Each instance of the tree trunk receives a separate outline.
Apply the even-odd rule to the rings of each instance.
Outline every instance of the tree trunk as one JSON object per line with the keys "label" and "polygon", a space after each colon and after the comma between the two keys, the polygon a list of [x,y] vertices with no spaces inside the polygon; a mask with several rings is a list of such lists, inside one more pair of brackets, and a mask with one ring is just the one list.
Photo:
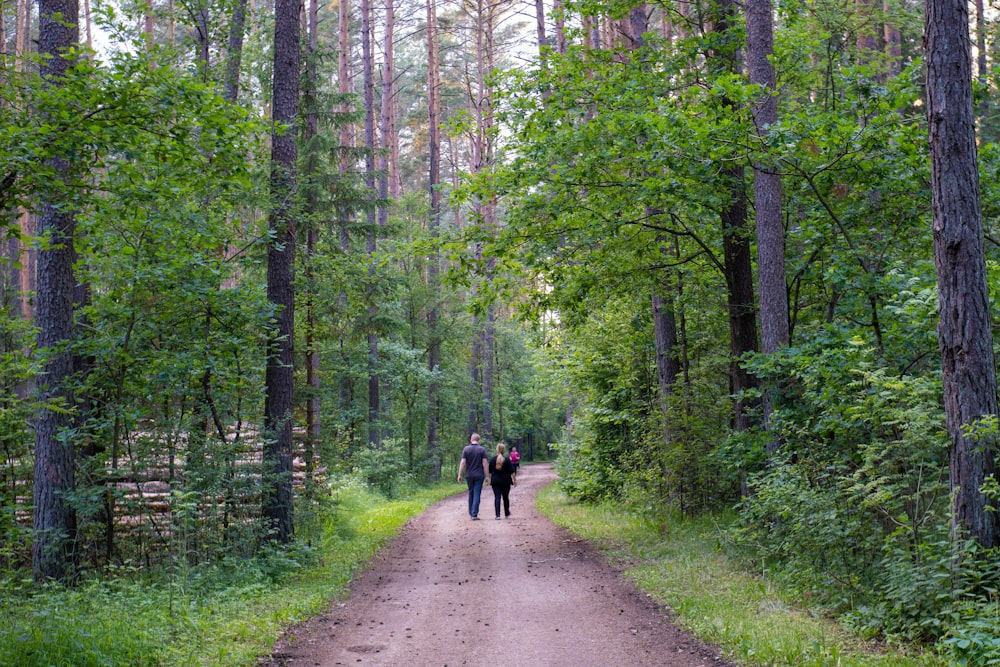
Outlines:
{"label": "tree trunk", "polygon": [[94,57],[92,52],[93,48],[92,14],[90,0],[84,0],[84,16],[83,14],[85,28],[86,44],[88,51],[88,60],[92,62]]}
{"label": "tree trunk", "polygon": [[303,98],[306,109],[305,135],[303,144],[308,153],[304,164],[309,184],[306,196],[306,206],[310,216],[306,236],[306,248],[305,275],[306,283],[305,352],[306,382],[308,389],[306,408],[306,444],[304,454],[307,483],[311,486],[315,466],[316,452],[320,439],[320,366],[316,333],[317,327],[315,304],[317,286],[314,265],[319,237],[318,223],[313,218],[318,212],[320,207],[317,186],[320,171],[315,138],[319,135],[318,120],[318,75],[317,71],[318,47],[318,0],[309,0],[307,16],[308,44],[308,58],[305,81],[307,90]]}
{"label": "tree trunk", "polygon": [[883,0],[883,12],[886,16],[886,20],[883,27],[883,33],[888,60],[887,67],[887,75],[890,77],[898,76],[902,70],[902,37],[899,29],[889,21],[889,0]]}
{"label": "tree trunk", "polygon": [[[980,127],[988,116],[990,95],[984,92],[989,90],[988,77],[986,34],[987,29],[986,22],[984,0],[975,0],[976,12],[977,75],[978,81],[984,93],[978,111]],[[895,31],[895,42],[890,42],[889,27],[887,22],[886,27],[886,35],[887,47],[894,45],[898,51],[900,39],[898,30]]]}
{"label": "tree trunk", "polygon": [[665,280],[662,289],[652,296],[656,360],[664,444],[672,441],[672,432],[669,425],[669,409],[670,397],[673,393],[680,370],[678,354],[678,344],[677,327],[673,303],[673,290],[669,280]]}
{"label": "tree trunk", "polygon": [[[29,295],[37,291],[38,260],[39,252],[33,244],[25,244],[18,238],[14,238],[10,241],[16,245],[17,251],[11,250],[12,257],[16,257],[11,276],[16,278],[20,287],[17,294],[18,306],[23,318],[30,321],[35,315],[35,307]],[[15,23],[15,40],[14,65],[16,70],[23,73],[28,70],[31,42],[32,4],[31,0],[17,0]],[[34,214],[22,207],[17,208],[17,219],[21,238],[30,238],[35,235],[38,222]]]}
{"label": "tree trunk", "polygon": [[876,6],[877,0],[856,0],[856,8],[858,19],[858,28],[856,44],[859,58],[863,63],[870,60],[877,47],[874,15],[877,11]]}
{"label": "tree trunk", "polygon": [[[469,406],[467,436],[479,431],[481,423],[480,418],[480,403],[482,399],[482,390],[481,373],[483,358],[483,350],[481,329],[483,325],[479,316],[474,313],[472,317],[472,326],[473,336],[471,349]],[[481,250],[477,243],[475,255],[477,260],[481,260]],[[475,297],[475,288],[473,288],[473,300]]]}
{"label": "tree trunk", "polygon": [[[339,0],[338,17],[338,90],[343,100],[347,100],[351,90],[351,82],[349,68],[350,40],[350,21],[349,0]],[[345,179],[351,168],[351,158],[348,150],[353,147],[353,123],[343,123],[340,127],[340,141],[341,157],[339,167],[340,176]],[[350,208],[344,205],[338,213],[339,217],[339,238],[341,250],[347,253],[350,249],[350,241],[348,231],[350,220]],[[351,102],[343,101],[340,111],[346,115],[353,110]]]}
{"label": "tree trunk", "polygon": [[539,51],[539,65],[541,70],[545,70],[547,66],[547,44],[544,5],[543,0],[535,0],[536,27],[537,43]]}
{"label": "tree trunk", "polygon": [[382,71],[381,128],[381,151],[379,155],[379,196],[381,200],[379,208],[379,227],[384,228],[388,222],[389,204],[389,186],[391,175],[391,157],[393,146],[393,80],[394,76],[393,47],[395,17],[393,0],[385,0],[385,19],[383,49],[384,61]]}
{"label": "tree trunk", "polygon": [[143,35],[146,42],[147,51],[152,51],[155,44],[154,28],[153,4],[152,0],[146,0],[143,21]]}
{"label": "tree trunk", "polygon": [[245,28],[245,23],[247,0],[236,0],[234,11],[230,26],[225,78],[225,99],[233,103],[238,99],[239,91],[241,65]]}
{"label": "tree trunk", "polygon": [[483,324],[483,343],[482,350],[483,356],[482,393],[483,436],[489,441],[493,441],[494,431],[494,383],[496,354],[495,347],[495,312],[492,304],[488,304]]}
{"label": "tree trunk", "polygon": [[553,5],[553,12],[555,16],[556,51],[561,54],[565,54],[568,49],[567,36],[566,38],[565,8],[561,0],[554,0]]}
{"label": "tree trunk", "polygon": [[[265,439],[264,461],[267,477],[263,494],[263,512],[274,540],[287,543],[293,538],[292,451],[294,360],[294,283],[296,173],[297,151],[295,131],[272,132],[271,174],[270,178],[272,205],[268,223],[274,238],[268,247],[267,295],[276,312],[277,326],[269,338],[265,385]],[[273,80],[272,85],[272,115],[276,127],[294,128],[298,118],[300,59],[299,47],[300,31],[299,3],[295,0],[276,0],[275,11]]]}
{"label": "tree trunk", "polygon": [[[377,250],[377,232],[376,207],[374,201],[369,204],[367,214],[368,230],[366,248],[370,258],[368,274],[370,283],[368,288],[369,304],[369,331],[367,336],[368,348],[368,442],[375,447],[381,447],[380,410],[380,392],[378,348],[378,337],[374,329],[377,314],[374,285],[376,277],[375,254]],[[374,131],[374,82],[372,44],[372,11],[370,0],[361,0],[360,7],[361,12],[363,91],[365,119],[365,136],[366,156],[365,160],[366,184],[373,201],[378,193],[375,177],[375,163],[376,143]]]}
{"label": "tree trunk", "polygon": [[[738,395],[757,386],[757,380],[740,365],[739,360],[745,353],[758,351],[753,291],[753,277],[747,219],[747,202],[744,192],[744,171],[742,167],[728,167],[724,171],[732,183],[731,202],[721,213],[724,254],[724,267],[727,286],[728,318],[730,331],[731,371],[732,393]],[[734,425],[737,431],[748,431],[754,423],[749,411],[755,402],[741,397],[736,404]]]}
{"label": "tree trunk", "polygon": [[[6,76],[4,73],[9,65],[7,57],[8,53],[7,48],[6,9],[6,0],[0,0],[0,65],[3,65],[0,68],[0,80],[4,80]],[[0,108],[4,107],[6,102],[0,102]]]}
{"label": "tree trunk", "polygon": [[939,343],[942,359],[942,377],[947,428],[951,437],[949,460],[956,537],[968,535],[987,548],[999,545],[998,514],[980,488],[995,471],[996,435],[971,436],[966,430],[984,419],[997,416],[997,389],[984,252],[976,142],[972,103],[970,47],[967,3],[963,0],[925,0],[925,39],[927,70],[927,112],[932,171],[931,175],[934,251],[939,294]]}
{"label": "tree trunk", "polygon": [[198,59],[203,81],[207,83],[210,79],[211,74],[210,49],[211,40],[209,11],[208,0],[201,0],[195,14],[196,29],[198,49]]}
{"label": "tree trunk", "polygon": [[[39,254],[36,306],[38,332],[37,346],[44,359],[43,373],[39,381],[40,404],[35,423],[34,499],[32,558],[33,572],[36,581],[52,580],[67,581],[74,572],[76,526],[75,510],[69,501],[74,488],[74,448],[68,432],[74,420],[66,410],[72,408],[73,400],[69,384],[73,369],[73,352],[69,347],[74,335],[74,263],[75,215],[57,186],[68,183],[72,166],[64,157],[53,157],[47,161],[55,176],[54,188],[40,203],[39,232],[49,240]],[[72,62],[65,52],[78,43],[78,6],[76,0],[39,0],[39,51],[50,57],[41,65],[41,75],[48,86],[59,87]],[[54,402],[61,403],[61,410],[47,407]]]}
{"label": "tree trunk", "polygon": [[432,463],[434,479],[440,479],[442,462],[439,449],[440,401],[440,334],[438,330],[440,295],[440,260],[436,248],[440,233],[441,200],[440,189],[441,182],[440,165],[441,150],[439,128],[439,83],[437,21],[435,0],[427,0],[428,112],[429,176],[428,180],[429,198],[428,226],[432,242],[432,250],[428,259],[428,280],[431,303],[427,313],[428,341],[428,367],[431,377],[428,387],[428,429],[427,442],[428,456]]}
{"label": "tree trunk", "polygon": [[[780,176],[775,169],[758,160],[754,162],[754,204],[756,227],[761,338],[761,350],[770,355],[789,344],[789,320],[787,286],[785,263],[785,242],[782,215],[782,186]],[[768,148],[767,132],[777,121],[776,75],[771,60],[773,53],[773,27],[771,0],[746,0],[746,36],[749,82],[764,87],[764,96],[752,106],[754,130],[761,152],[766,152]],[[770,419],[772,395],[765,393],[762,400],[763,420],[766,429]],[[767,451],[774,453],[781,442],[772,436],[767,442]]]}
{"label": "tree trunk", "polygon": [[[476,51],[476,76],[474,81],[469,81],[469,102],[476,124],[471,140],[472,163],[469,170],[474,174],[480,173],[492,163],[494,150],[492,129],[493,121],[492,90],[489,77],[493,70],[495,54],[494,47],[495,6],[484,0],[476,0],[474,24]],[[494,327],[492,306],[488,304],[484,317],[473,316],[472,357],[470,371],[472,386],[469,407],[469,431],[480,431],[488,441],[492,438],[494,347]],[[496,201],[477,199],[473,206],[477,220],[484,229],[492,229],[495,222]],[[488,283],[492,280],[493,264],[488,261],[482,279]],[[481,266],[482,246],[477,244],[475,251],[476,263]]]}
{"label": "tree trunk", "polygon": [[[754,166],[754,193],[760,294],[761,348],[764,353],[772,353],[789,343],[787,290],[785,266],[785,244],[781,205],[782,191],[780,175],[758,161]],[[777,104],[775,71],[771,61],[773,53],[773,30],[771,0],[747,0],[746,7],[747,57],[750,83],[762,86],[765,90],[764,96],[753,108],[754,129],[762,151],[767,149],[767,133],[770,127],[777,122]]]}
{"label": "tree trunk", "polygon": [[[743,354],[758,350],[750,241],[748,230],[744,167],[734,164],[722,169],[730,184],[730,200],[720,213],[722,228],[724,259],[724,270],[727,287],[728,317],[730,331],[732,392],[737,395],[757,386],[757,379],[740,366],[739,359]],[[732,34],[737,10],[735,0],[723,0],[719,3],[715,29],[720,35],[719,51],[714,55],[715,65],[722,72],[736,73],[740,71],[741,54]],[[738,398],[735,406],[734,427],[739,431],[749,430],[755,421],[749,412],[753,402],[745,398]]]}
{"label": "tree trunk", "polygon": [[17,66],[21,72],[26,71],[27,64],[26,58],[30,45],[30,28],[31,24],[32,4],[31,0],[17,0],[17,14],[15,20],[15,49],[14,54]]}

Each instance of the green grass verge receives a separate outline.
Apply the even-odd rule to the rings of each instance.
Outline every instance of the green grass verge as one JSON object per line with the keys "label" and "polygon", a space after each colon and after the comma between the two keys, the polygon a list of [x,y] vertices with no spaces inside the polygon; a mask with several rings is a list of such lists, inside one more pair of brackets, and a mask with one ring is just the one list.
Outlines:
{"label": "green grass verge", "polygon": [[387,501],[352,483],[338,488],[332,511],[320,512],[311,518],[312,547],[278,551],[255,561],[234,561],[206,570],[190,570],[166,579],[153,580],[124,572],[115,578],[85,583],[73,589],[55,587],[39,590],[10,576],[0,584],[0,666],[35,667],[246,667],[255,664],[287,627],[322,612],[332,600],[345,598],[350,580],[407,521],[438,500],[456,492],[453,482],[414,492],[404,499]]}
{"label": "green grass verge", "polygon": [[564,527],[597,546],[605,556],[654,599],[672,610],[677,621],[703,640],[721,646],[728,656],[744,665],[827,667],[934,667],[947,664],[937,656],[917,651],[912,657],[895,650],[869,645],[847,633],[831,619],[792,603],[778,585],[764,578],[750,575],[726,557],[719,548],[719,528],[711,518],[693,519],[680,516],[650,522],[616,505],[586,506],[570,499],[553,485],[539,493],[537,504],[539,510]]}

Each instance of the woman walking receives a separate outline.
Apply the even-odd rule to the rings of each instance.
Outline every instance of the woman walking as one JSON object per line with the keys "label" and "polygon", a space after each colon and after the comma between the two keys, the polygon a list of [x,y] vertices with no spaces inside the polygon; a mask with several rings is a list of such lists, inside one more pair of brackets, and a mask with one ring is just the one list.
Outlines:
{"label": "woman walking", "polygon": [[495,513],[497,521],[501,518],[500,511],[502,499],[505,516],[510,517],[509,491],[511,487],[516,485],[516,474],[512,464],[506,455],[506,448],[503,443],[499,443],[496,448],[497,454],[489,459],[488,468],[490,477],[489,482],[494,494]]}

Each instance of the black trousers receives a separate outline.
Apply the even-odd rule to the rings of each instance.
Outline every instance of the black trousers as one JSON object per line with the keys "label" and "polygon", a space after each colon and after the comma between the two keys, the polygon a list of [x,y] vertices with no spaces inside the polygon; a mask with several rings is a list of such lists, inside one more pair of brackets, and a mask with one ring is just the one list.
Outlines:
{"label": "black trousers", "polygon": [[495,484],[491,485],[494,495],[495,515],[500,517],[501,499],[503,503],[504,511],[505,516],[510,516],[510,510],[509,493],[511,486],[508,482],[507,484]]}

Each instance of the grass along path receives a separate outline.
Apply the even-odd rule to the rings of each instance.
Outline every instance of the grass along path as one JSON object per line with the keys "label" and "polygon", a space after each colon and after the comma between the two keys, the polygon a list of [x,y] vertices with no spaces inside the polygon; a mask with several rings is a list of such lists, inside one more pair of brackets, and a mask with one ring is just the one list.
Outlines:
{"label": "grass along path", "polygon": [[172,576],[152,577],[123,569],[115,578],[81,583],[77,588],[50,587],[39,591],[13,574],[0,580],[0,665],[24,667],[249,667],[269,652],[276,638],[288,627],[324,611],[332,600],[346,598],[347,586],[357,571],[367,565],[380,547],[397,534],[406,521],[440,499],[457,492],[454,482],[412,492],[407,498],[389,501],[370,493],[354,481],[335,488],[331,507],[302,521],[313,524],[298,532],[300,543],[311,542],[309,553],[296,553],[296,548],[252,561],[236,561],[209,569],[175,571]]}
{"label": "grass along path", "polygon": [[708,520],[680,518],[655,525],[617,507],[583,505],[562,494],[554,484],[538,495],[538,508],[555,522],[599,547],[612,564],[620,568],[656,601],[670,608],[678,622],[704,640],[721,646],[728,656],[744,665],[827,667],[939,667],[947,663],[931,654],[908,656],[892,651],[879,652],[850,635],[830,619],[786,603],[777,585],[746,573],[718,550],[718,528]]}

